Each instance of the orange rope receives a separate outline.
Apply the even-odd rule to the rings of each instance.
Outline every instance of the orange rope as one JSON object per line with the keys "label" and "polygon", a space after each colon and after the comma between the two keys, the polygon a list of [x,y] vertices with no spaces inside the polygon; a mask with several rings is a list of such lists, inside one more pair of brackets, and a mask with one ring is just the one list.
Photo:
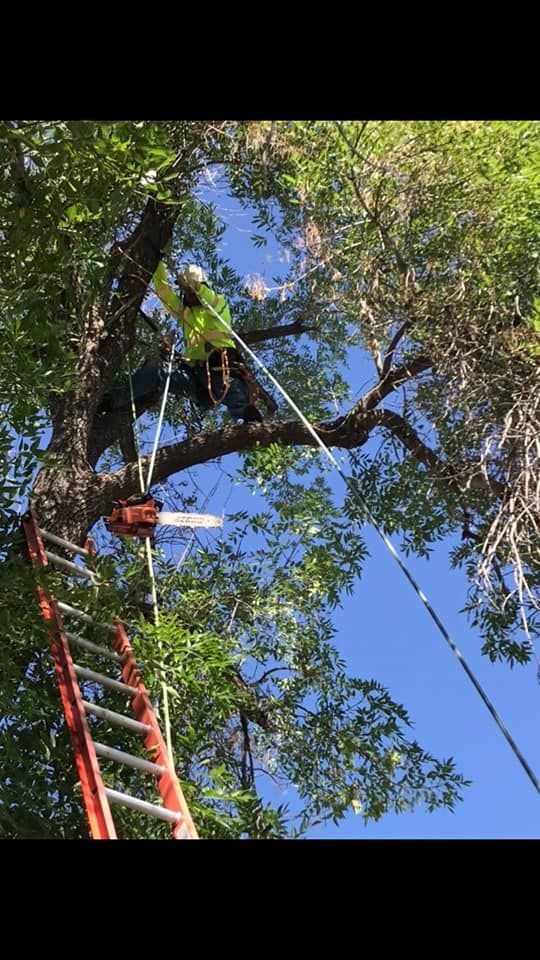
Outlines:
{"label": "orange rope", "polygon": [[230,388],[231,380],[229,360],[227,350],[224,349],[220,351],[222,367],[221,368],[223,376],[223,393],[218,400],[213,393],[211,378],[210,357],[212,354],[206,359],[205,364],[207,379],[207,387],[210,398],[215,407],[223,402]]}

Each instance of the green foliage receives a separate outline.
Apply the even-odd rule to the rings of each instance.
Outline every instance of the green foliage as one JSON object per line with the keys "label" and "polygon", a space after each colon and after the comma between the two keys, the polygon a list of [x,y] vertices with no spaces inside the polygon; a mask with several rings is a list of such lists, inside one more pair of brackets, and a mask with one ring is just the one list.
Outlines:
{"label": "green foliage", "polygon": [[[361,377],[371,386],[391,343],[393,368],[427,357],[432,366],[383,400],[428,445],[446,467],[436,475],[386,427],[360,451],[348,450],[348,467],[384,530],[400,535],[403,550],[422,556],[467,525],[475,532],[454,551],[453,562],[465,566],[472,585],[466,608],[482,634],[485,654],[515,664],[530,660],[530,648],[520,632],[525,606],[531,635],[539,628],[529,596],[539,587],[538,558],[531,531],[536,521],[528,494],[534,487],[538,337],[538,124],[517,122],[330,122],[52,121],[2,122],[0,141],[0,410],[2,553],[0,572],[0,624],[2,635],[0,830],[5,837],[80,837],[86,835],[68,740],[61,718],[43,625],[35,601],[35,579],[21,558],[14,502],[25,502],[38,469],[52,462],[46,452],[54,403],[70,388],[89,310],[108,312],[124,262],[110,255],[136,227],[149,198],[178,214],[166,263],[173,274],[187,259],[201,261],[231,303],[235,325],[245,331],[301,322],[304,334],[263,342],[257,350],[312,421],[333,420],[356,400]],[[454,807],[466,782],[450,760],[437,760],[410,737],[410,716],[375,679],[351,677],[336,653],[331,615],[356,583],[368,558],[356,504],[335,501],[325,463],[316,451],[273,444],[244,452],[236,480],[258,503],[228,518],[227,539],[191,553],[179,572],[165,550],[158,555],[159,629],[149,622],[149,586],[141,547],[125,540],[95,565],[103,587],[96,592],[74,583],[68,598],[101,618],[127,617],[149,690],[160,710],[165,682],[172,708],[174,757],[200,834],[210,838],[301,837],[313,822],[341,819],[351,809],[368,820],[416,807]],[[232,192],[246,210],[255,211],[253,245],[261,248],[270,234],[281,245],[289,270],[263,300],[248,296],[222,245],[225,227],[210,185]],[[121,836],[165,838],[169,831],[129,811],[117,812]],[[264,776],[295,792],[290,809],[259,797]],[[142,323],[130,362],[132,370],[157,344]],[[513,498],[510,511],[480,483],[487,474]],[[180,405],[169,405],[168,425],[178,437],[184,428]],[[143,796],[141,775],[133,771],[122,787]],[[209,413],[196,426],[211,431],[222,415]],[[118,452],[113,444],[101,470],[115,470]],[[105,781],[118,786],[116,767],[104,763]],[[153,300],[145,308],[173,329]],[[510,585],[516,569],[523,571],[518,593]],[[48,575],[61,597],[63,576]],[[114,746],[114,729],[99,734]],[[282,404],[277,418],[290,419]]]}

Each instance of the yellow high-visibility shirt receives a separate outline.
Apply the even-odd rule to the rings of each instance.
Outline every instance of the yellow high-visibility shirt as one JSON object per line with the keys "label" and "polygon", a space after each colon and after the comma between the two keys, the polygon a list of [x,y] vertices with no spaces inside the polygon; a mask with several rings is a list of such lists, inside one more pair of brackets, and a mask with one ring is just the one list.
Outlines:
{"label": "yellow high-visibility shirt", "polygon": [[205,284],[201,284],[197,292],[201,301],[210,305],[219,314],[219,319],[203,305],[184,307],[180,298],[168,283],[165,265],[160,261],[152,282],[157,295],[169,312],[179,320],[182,327],[185,344],[184,357],[188,362],[204,360],[213,349],[218,350],[235,346],[234,339],[230,336],[231,324],[231,316],[227,302],[223,296],[214,292]]}

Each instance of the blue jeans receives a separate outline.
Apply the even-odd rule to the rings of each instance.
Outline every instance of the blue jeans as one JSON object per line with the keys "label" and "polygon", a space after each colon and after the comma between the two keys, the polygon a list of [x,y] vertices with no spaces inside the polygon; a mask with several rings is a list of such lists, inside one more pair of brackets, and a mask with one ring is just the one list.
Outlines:
{"label": "blue jeans", "polygon": [[[174,365],[170,383],[169,392],[174,395],[187,397],[203,409],[208,410],[214,407],[208,391],[206,366],[202,363],[191,367],[182,362]],[[153,357],[134,373],[132,379],[134,397],[136,401],[163,393],[167,377],[167,363]],[[234,420],[243,419],[245,407],[249,403],[248,390],[244,380],[235,374],[231,374],[229,387],[223,401]],[[110,396],[111,410],[129,408],[131,401],[129,386],[112,391]],[[221,370],[211,370],[211,382],[213,395],[218,401],[223,393],[223,378]]]}

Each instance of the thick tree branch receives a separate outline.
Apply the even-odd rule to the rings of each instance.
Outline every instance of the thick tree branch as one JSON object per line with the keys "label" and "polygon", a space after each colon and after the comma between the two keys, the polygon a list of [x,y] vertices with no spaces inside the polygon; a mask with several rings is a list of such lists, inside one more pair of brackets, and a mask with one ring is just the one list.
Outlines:
{"label": "thick tree branch", "polygon": [[[87,457],[89,465],[94,468],[102,455],[113,443],[118,442],[121,448],[129,444],[133,429],[132,424],[132,414],[130,408],[116,411],[95,418],[87,448]],[[160,397],[158,393],[155,396],[136,401],[136,413],[137,419],[149,410],[154,409],[158,406]]]}
{"label": "thick tree branch", "polygon": [[246,343],[257,343],[266,341],[272,339],[276,339],[294,335],[298,335],[318,329],[313,325],[305,325],[300,320],[286,325],[253,330],[247,332],[239,331],[239,334]]}
{"label": "thick tree branch", "polygon": [[175,221],[178,215],[178,208],[157,203],[149,199],[138,226],[128,240],[120,245],[124,259],[125,265],[116,294],[112,299],[105,321],[105,329],[101,334],[97,351],[98,371],[98,400],[125,358],[134,345],[136,318],[151,279],[160,259],[160,253],[170,239]]}
{"label": "thick tree branch", "polygon": [[[70,539],[81,538],[101,515],[109,511],[112,500],[139,492],[138,464],[134,459],[117,472],[96,475],[87,469],[74,474],[49,470],[44,473],[42,483],[38,481],[35,490],[41,501],[39,509],[42,520],[48,528]],[[315,425],[323,440],[331,448],[355,449],[365,444],[371,432],[377,428],[388,429],[425,467],[457,493],[473,488],[500,497],[504,491],[502,485],[479,474],[470,475],[466,465],[459,473],[455,467],[444,463],[417,435],[401,416],[386,409],[361,410],[357,407],[346,416],[331,422]],[[316,441],[300,421],[289,421],[277,423],[251,424],[232,427],[208,434],[200,434],[193,438],[161,448],[157,454],[154,471],[154,482],[159,483],[176,473],[198,464],[204,463],[229,454],[259,447],[265,448],[274,443],[290,446],[316,446]],[[67,517],[62,505],[69,499],[75,506]],[[147,471],[149,458],[143,457],[143,472]],[[74,500],[78,489],[81,497]]]}
{"label": "thick tree branch", "polygon": [[[232,453],[251,448],[257,444],[266,447],[273,443],[284,445],[316,445],[314,438],[301,423],[294,421],[229,428],[209,434],[200,434],[193,438],[161,449],[157,455],[154,478],[158,482],[183,469]],[[389,394],[418,373],[430,367],[431,363],[427,357],[419,357],[391,372],[362,397],[348,414],[321,426],[321,436],[328,444],[350,449],[363,445],[378,421],[373,415],[374,408]],[[120,418],[125,422],[125,414],[116,413],[103,418],[103,422],[98,443],[89,451],[91,462],[95,463],[108,444],[112,442],[121,427]],[[135,492],[137,480],[137,464],[133,462],[114,475],[108,475],[109,482],[115,487],[115,496],[128,496]],[[138,405],[137,414],[143,410]]]}
{"label": "thick tree branch", "polygon": [[[268,328],[255,329],[248,331],[241,330],[237,331],[240,337],[247,343],[254,343],[263,342],[272,339],[278,339],[284,337],[298,335],[318,329],[315,325],[308,325],[304,324],[300,321],[296,321],[286,325],[280,325]],[[154,332],[160,332],[159,323],[139,308],[139,313]]]}
{"label": "thick tree branch", "polygon": [[[188,440],[161,448],[157,454],[154,470],[154,482],[161,482],[173,474],[192,466],[210,461],[225,455],[251,449],[257,446],[265,448],[274,442],[281,445],[316,446],[316,441],[300,421],[287,421],[278,423],[250,424],[226,428],[209,434],[200,434]],[[348,449],[363,445],[368,438],[370,430],[377,425],[376,413],[372,411],[319,425],[322,439],[331,446],[340,446]],[[127,496],[136,491],[138,479],[137,464],[133,461],[113,475],[107,475],[108,484],[113,484],[117,496]],[[143,461],[146,469],[149,458],[145,457]]]}
{"label": "thick tree branch", "polygon": [[454,465],[444,463],[418,436],[406,420],[396,413],[384,408],[373,412],[378,426],[387,428],[413,455],[416,459],[457,492],[462,492],[468,489],[473,489],[485,492],[497,497],[502,497],[504,490],[504,485],[493,479],[487,478],[481,473],[477,473],[471,476],[470,470],[465,467],[459,476]]}
{"label": "thick tree branch", "polygon": [[[174,473],[225,455],[251,449],[257,446],[265,448],[274,443],[282,445],[317,446],[316,441],[303,424],[296,420],[272,424],[252,424],[227,428],[210,434],[201,434],[189,440],[167,446],[158,451],[154,471],[154,482],[163,482]],[[403,418],[391,411],[383,409],[351,413],[333,422],[315,425],[324,442],[331,447],[354,449],[365,444],[372,430],[378,427],[388,428],[419,461],[457,492],[470,488],[484,491],[492,495],[501,496],[504,489],[497,481],[487,480],[481,475],[458,477],[454,468],[440,460],[432,450],[424,444]],[[115,496],[127,496],[136,491],[138,480],[137,463],[131,462],[115,474],[107,477],[108,482],[116,491]]]}
{"label": "thick tree branch", "polygon": [[432,360],[426,356],[420,356],[385,374],[376,385],[366,392],[351,411],[352,416],[363,410],[370,410],[377,406],[383,399],[402,385],[420,373],[432,367]]}
{"label": "thick tree branch", "polygon": [[149,200],[138,226],[123,248],[130,251],[115,295],[112,299],[107,315],[102,317],[100,301],[96,300],[85,315],[74,379],[74,388],[56,405],[54,436],[50,447],[50,451],[61,453],[65,463],[75,467],[86,459],[91,444],[90,437],[96,408],[104,390],[119,368],[124,358],[134,346],[137,314],[151,277],[159,261],[161,250],[170,237],[178,209]]}

